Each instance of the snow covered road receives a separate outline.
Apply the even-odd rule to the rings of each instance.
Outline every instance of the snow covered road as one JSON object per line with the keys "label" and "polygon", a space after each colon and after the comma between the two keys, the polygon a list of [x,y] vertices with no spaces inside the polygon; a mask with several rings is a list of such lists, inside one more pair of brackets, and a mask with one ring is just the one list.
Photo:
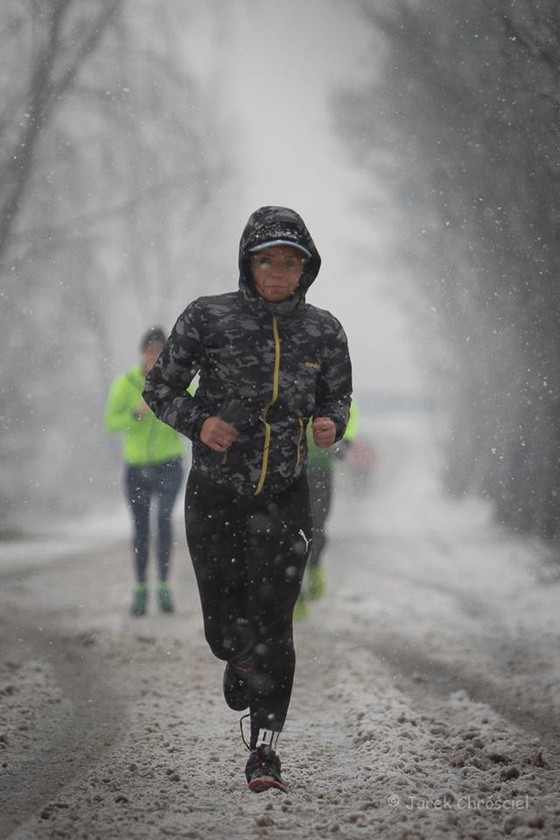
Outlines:
{"label": "snow covered road", "polygon": [[485,506],[472,500],[455,503],[441,497],[436,480],[437,456],[431,444],[428,418],[375,417],[369,430],[379,455],[371,493],[356,497],[345,473],[340,475],[327,558],[328,597],[312,606],[308,622],[296,626],[297,674],[287,726],[279,745],[289,793],[250,794],[244,783],[245,750],[240,738],[238,716],[225,707],[221,694],[221,665],[210,657],[203,640],[198,603],[181,537],[176,554],[174,580],[179,609],[174,617],[151,614],[135,621],[126,614],[130,591],[128,548],[124,543],[82,554],[6,568],[1,572],[0,731],[0,837],[24,840],[39,838],[315,838],[328,837],[406,840],[449,838],[556,838],[560,836],[559,705],[559,566],[540,545],[509,535],[491,524]]}

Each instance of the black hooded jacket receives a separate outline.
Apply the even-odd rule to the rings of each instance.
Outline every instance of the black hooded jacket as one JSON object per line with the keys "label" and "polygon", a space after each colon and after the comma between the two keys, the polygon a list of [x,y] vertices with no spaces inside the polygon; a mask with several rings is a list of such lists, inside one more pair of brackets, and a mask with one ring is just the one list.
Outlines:
{"label": "black hooded jacket", "polygon": [[[339,322],[329,313],[305,302],[305,293],[317,276],[321,263],[319,253],[300,215],[284,207],[263,207],[252,214],[242,234],[239,251],[239,291],[196,299],[180,315],[165,346],[152,371],[146,377],[144,398],[157,417],[194,441],[192,468],[218,483],[245,495],[274,494],[286,488],[304,473],[307,459],[306,426],[312,417],[327,416],[335,423],[338,441],[345,434],[351,395],[351,367],[345,334]],[[274,303],[264,300],[255,289],[250,268],[250,249],[262,243],[279,241],[298,244],[311,254],[296,290],[288,300]],[[201,442],[199,435],[204,420],[218,414],[240,432],[237,441],[222,455]],[[194,397],[186,391],[197,372],[200,380]]]}

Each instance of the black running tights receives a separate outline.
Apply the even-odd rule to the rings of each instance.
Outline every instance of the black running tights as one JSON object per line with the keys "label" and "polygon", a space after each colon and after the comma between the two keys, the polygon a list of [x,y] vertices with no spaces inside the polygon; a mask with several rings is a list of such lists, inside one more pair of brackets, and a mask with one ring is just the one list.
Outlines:
{"label": "black running tights", "polygon": [[292,688],[295,665],[292,625],[292,615],[306,565],[312,528],[307,480],[304,476],[285,491],[272,497],[245,497],[218,485],[191,470],[186,487],[185,518],[187,541],[199,589],[206,639],[214,655],[222,660],[249,661],[249,691],[251,722],[251,747],[255,743],[259,728],[281,731],[287,714]]}

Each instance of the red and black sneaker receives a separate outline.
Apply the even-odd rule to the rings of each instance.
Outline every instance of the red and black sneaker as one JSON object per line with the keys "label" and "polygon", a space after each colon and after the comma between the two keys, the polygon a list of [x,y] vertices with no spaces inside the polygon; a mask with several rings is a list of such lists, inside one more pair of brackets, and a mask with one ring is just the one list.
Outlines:
{"label": "red and black sneaker", "polygon": [[283,792],[287,792],[281,776],[281,764],[278,756],[270,747],[262,746],[251,751],[246,767],[246,776],[249,788],[254,792],[259,793],[271,789],[277,789]]}
{"label": "red and black sneaker", "polygon": [[239,665],[231,661],[226,664],[223,679],[223,690],[225,701],[230,708],[237,711],[241,711],[249,707],[249,703],[247,682],[249,670],[248,665]]}

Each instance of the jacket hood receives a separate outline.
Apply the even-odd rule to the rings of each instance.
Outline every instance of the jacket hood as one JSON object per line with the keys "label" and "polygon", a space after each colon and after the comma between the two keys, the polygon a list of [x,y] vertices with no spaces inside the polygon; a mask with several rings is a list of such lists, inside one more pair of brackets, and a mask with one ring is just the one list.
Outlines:
{"label": "jacket hood", "polygon": [[252,278],[250,267],[250,251],[265,243],[280,242],[293,245],[310,254],[305,264],[303,274],[293,296],[298,300],[304,299],[306,292],[317,276],[321,265],[321,257],[303,220],[295,211],[288,208],[275,206],[264,206],[252,213],[245,227],[240,241],[239,252],[240,287],[255,296],[257,295]]}

